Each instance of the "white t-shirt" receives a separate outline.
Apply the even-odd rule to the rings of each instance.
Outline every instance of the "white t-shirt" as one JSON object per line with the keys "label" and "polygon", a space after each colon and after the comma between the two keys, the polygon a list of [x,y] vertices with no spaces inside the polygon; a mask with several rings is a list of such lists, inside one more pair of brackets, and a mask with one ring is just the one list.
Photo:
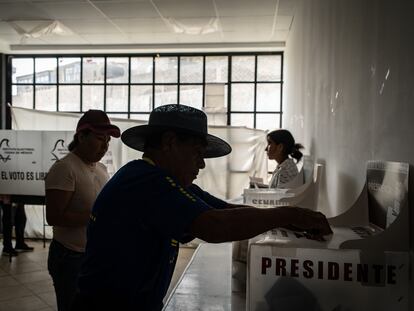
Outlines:
{"label": "white t-shirt", "polygon": [[[109,178],[106,168],[102,163],[96,163],[89,165],[85,163],[75,154],[71,152],[60,160],[54,163],[50,169],[45,179],[45,190],[53,189],[74,192],[67,208],[68,210],[77,211],[86,210],[91,211],[96,198],[99,193]],[[53,226],[53,238],[69,249],[79,252],[84,252],[86,243],[86,226],[78,227]]]}
{"label": "white t-shirt", "polygon": [[269,184],[269,188],[277,188],[282,189],[291,188],[295,188],[303,184],[303,177],[300,181],[297,177],[299,172],[296,164],[292,158],[288,158],[278,165],[272,175],[271,180]]}

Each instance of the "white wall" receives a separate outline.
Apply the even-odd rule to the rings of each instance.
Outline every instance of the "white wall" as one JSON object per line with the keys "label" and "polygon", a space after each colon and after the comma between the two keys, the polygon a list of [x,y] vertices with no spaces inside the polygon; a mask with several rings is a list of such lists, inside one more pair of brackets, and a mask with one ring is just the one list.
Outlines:
{"label": "white wall", "polygon": [[[325,164],[325,173],[320,190],[321,210],[329,216],[339,215],[354,202],[362,188],[365,177],[365,162],[370,159],[408,162],[410,166],[409,197],[411,228],[411,260],[414,267],[414,209],[413,205],[414,179],[414,4],[412,0],[299,0],[285,55],[285,106],[284,125],[291,130],[298,141],[303,143],[318,161]],[[411,280],[411,291],[414,292],[414,282]],[[412,270],[410,279],[414,279],[414,268]]]}
{"label": "white wall", "polygon": [[[365,162],[370,159],[409,162],[412,166],[414,159],[414,1],[408,0],[303,0],[298,2],[292,29],[288,39],[285,57],[285,82],[284,125],[292,131],[298,142],[302,142],[316,159],[325,164],[326,168],[321,190],[321,208],[329,217],[339,214],[348,208],[354,201],[362,188],[365,176]],[[413,177],[410,181],[410,191],[414,192]]]}

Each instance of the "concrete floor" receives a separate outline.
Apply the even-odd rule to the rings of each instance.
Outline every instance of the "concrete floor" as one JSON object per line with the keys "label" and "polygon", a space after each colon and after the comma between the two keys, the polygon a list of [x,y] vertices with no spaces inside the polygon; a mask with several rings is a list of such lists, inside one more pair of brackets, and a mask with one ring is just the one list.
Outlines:
{"label": "concrete floor", "polygon": [[[57,310],[55,294],[51,278],[47,270],[48,243],[44,249],[42,241],[30,241],[29,239],[28,244],[35,247],[35,252],[22,253],[18,256],[13,258],[11,264],[8,256],[0,256],[0,311],[48,311]],[[180,253],[168,294],[175,285],[193,254],[195,248],[182,247]]]}
{"label": "concrete floor", "polygon": [[207,311],[240,311],[245,310],[245,292],[235,292],[232,283],[231,273],[232,269],[232,243],[213,244],[203,243],[199,247],[173,294],[166,304],[165,311]]}

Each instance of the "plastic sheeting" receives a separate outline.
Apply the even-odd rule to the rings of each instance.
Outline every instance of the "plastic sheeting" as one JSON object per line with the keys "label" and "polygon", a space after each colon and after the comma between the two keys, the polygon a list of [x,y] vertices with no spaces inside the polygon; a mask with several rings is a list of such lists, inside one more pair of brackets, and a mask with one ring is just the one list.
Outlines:
{"label": "plastic sheeting", "polygon": [[[222,199],[233,199],[240,196],[249,183],[249,176],[262,177],[265,181],[267,177],[267,157],[265,152],[266,142],[266,136],[264,131],[243,127],[221,126],[209,126],[209,132],[225,140],[232,146],[233,150],[229,156],[213,159],[206,159],[206,168],[200,172],[198,179],[194,182],[205,190]],[[75,114],[55,112],[49,112],[12,107],[12,128],[16,130],[54,130],[73,131],[81,114]],[[112,173],[131,160],[141,158],[142,153],[125,146],[120,139],[112,139],[109,148],[113,156],[113,170],[108,170]],[[26,229],[26,234],[31,237],[41,237],[43,233],[43,227],[42,206],[27,206],[26,211],[28,222]],[[130,127],[148,123],[145,121],[111,118],[111,122],[119,127],[122,131]],[[50,237],[50,230],[47,228],[47,236]]]}
{"label": "plastic sheeting", "polygon": [[32,38],[41,38],[52,35],[65,36],[73,35],[73,33],[70,29],[60,22],[56,20],[51,20],[49,21],[38,21],[38,25],[29,31],[27,31],[20,25],[25,23],[22,21],[8,21],[8,23],[18,34],[22,36],[20,42],[22,44],[26,43],[27,39]]}

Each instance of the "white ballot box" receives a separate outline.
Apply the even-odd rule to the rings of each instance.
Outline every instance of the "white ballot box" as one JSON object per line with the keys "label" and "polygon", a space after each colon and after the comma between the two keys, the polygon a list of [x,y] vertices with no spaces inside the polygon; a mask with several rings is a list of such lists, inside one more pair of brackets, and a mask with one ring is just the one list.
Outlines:
{"label": "white ballot box", "polygon": [[410,235],[408,205],[408,164],[392,162],[368,161],[366,185],[356,203],[345,213],[331,219],[333,234],[327,237],[325,241],[310,240],[305,232],[294,232],[282,229],[276,229],[250,240],[248,252],[247,310],[255,311],[276,310],[280,311],[287,310],[353,311],[362,310],[374,311],[387,310],[401,310],[408,311],[412,305],[410,289],[410,275],[411,271],[409,239]]}
{"label": "white ballot box", "polygon": [[304,245],[299,248],[284,247],[280,245],[281,241],[274,242],[271,237],[268,241],[262,240],[250,245],[248,296],[248,310],[261,311],[275,310],[282,311],[287,310],[291,311],[314,310],[328,311],[337,310],[349,311],[364,310],[408,310],[410,297],[409,288],[409,256],[407,252],[384,252],[380,254],[368,253],[358,250],[334,250],[326,248],[308,248]]}
{"label": "white ballot box", "polygon": [[245,189],[243,194],[244,198],[244,204],[257,207],[261,207],[265,208],[270,206],[283,205],[287,205],[287,203],[281,201],[281,199],[294,197],[294,193],[288,192],[289,189],[278,189],[264,188],[262,189]]}
{"label": "white ballot box", "polygon": [[316,210],[318,205],[319,187],[323,166],[306,160],[301,171],[301,178],[304,178],[304,182],[301,186],[294,188],[279,189],[269,188],[249,189],[245,189],[243,195],[245,204],[257,207],[261,207],[263,208],[277,206],[297,206],[314,210]]}

